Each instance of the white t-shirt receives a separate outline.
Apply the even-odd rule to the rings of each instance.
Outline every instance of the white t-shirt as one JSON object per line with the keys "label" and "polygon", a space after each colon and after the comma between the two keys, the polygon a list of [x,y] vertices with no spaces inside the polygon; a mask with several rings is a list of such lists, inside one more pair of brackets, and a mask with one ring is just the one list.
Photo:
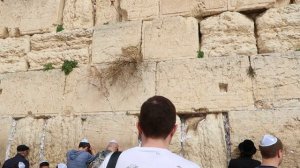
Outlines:
{"label": "white t-shirt", "polygon": [[[120,155],[117,163],[116,168],[200,168],[199,166],[192,162],[187,160],[182,157],[175,154],[166,149],[161,148],[147,147],[135,147],[125,151]],[[104,161],[101,165],[100,168],[106,168],[106,167],[111,156],[111,154],[106,157]]]}

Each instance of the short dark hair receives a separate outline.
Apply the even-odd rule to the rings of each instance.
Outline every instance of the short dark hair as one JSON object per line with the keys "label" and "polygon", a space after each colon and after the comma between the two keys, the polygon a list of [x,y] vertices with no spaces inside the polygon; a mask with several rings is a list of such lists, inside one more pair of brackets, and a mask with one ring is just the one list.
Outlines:
{"label": "short dark hair", "polygon": [[44,162],[40,163],[39,167],[41,168],[43,166],[49,166],[49,163],[47,162]]}
{"label": "short dark hair", "polygon": [[79,144],[79,148],[82,147],[83,148],[87,147],[90,148],[90,144],[85,142],[80,142]]}
{"label": "short dark hair", "polygon": [[170,133],[174,127],[176,122],[176,111],[175,107],[172,102],[168,99],[162,96],[154,96],[145,101],[141,107],[141,109],[139,117],[139,123],[143,133],[146,137],[157,138],[166,138]]}
{"label": "short dark hair", "polygon": [[18,146],[17,147],[17,152],[20,152],[29,150],[29,147],[25,145],[20,145]]}
{"label": "short dark hair", "polygon": [[278,154],[278,151],[283,149],[283,145],[280,139],[278,138],[277,137],[277,142],[274,144],[270,146],[259,146],[260,151],[262,156],[262,158],[266,159],[273,158]]}

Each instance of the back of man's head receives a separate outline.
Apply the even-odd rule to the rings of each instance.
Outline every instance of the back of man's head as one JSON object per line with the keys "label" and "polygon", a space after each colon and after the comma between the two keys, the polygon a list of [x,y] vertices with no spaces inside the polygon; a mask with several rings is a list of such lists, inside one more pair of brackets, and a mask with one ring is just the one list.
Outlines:
{"label": "back of man's head", "polygon": [[279,154],[283,149],[283,145],[280,139],[274,136],[270,135],[264,135],[260,143],[259,148],[263,159],[268,159],[277,157]]}
{"label": "back of man's head", "polygon": [[143,133],[146,137],[155,138],[166,138],[174,128],[176,121],[176,111],[175,107],[172,102],[168,99],[162,96],[154,96],[150,98],[145,102],[144,102],[141,108],[139,119],[139,124],[141,128]]}
{"label": "back of man's head", "polygon": [[40,163],[39,168],[49,168],[49,162],[45,161],[44,161]]}

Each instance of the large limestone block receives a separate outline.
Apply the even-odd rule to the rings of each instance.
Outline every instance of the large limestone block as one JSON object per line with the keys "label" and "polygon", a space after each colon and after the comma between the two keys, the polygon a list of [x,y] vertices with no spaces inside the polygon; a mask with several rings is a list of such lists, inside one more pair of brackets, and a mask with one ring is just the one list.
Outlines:
{"label": "large limestone block", "polygon": [[263,53],[284,52],[290,50],[295,50],[300,48],[300,4],[292,4],[283,8],[278,8],[270,9],[262,15],[257,18],[256,21],[258,38],[257,40],[259,52]]}
{"label": "large limestone block", "polygon": [[27,70],[26,54],[28,53],[30,49],[30,44],[29,39],[30,38],[27,37],[23,38],[14,38],[0,39],[0,73],[12,72],[25,71]]}
{"label": "large limestone block", "polygon": [[[299,107],[295,109],[276,109],[268,110],[246,111],[233,111],[229,112],[229,118],[231,131],[230,136],[231,136],[232,150],[236,149],[239,143],[246,139],[252,139],[257,146],[261,138],[265,134],[273,134],[281,139],[284,145],[284,157],[282,165],[280,167],[290,168],[299,167],[300,165],[299,161],[300,153],[300,145],[299,143],[300,139],[299,135],[300,131],[299,129],[300,125],[299,119],[300,119]],[[256,154],[256,158],[261,159],[259,151]]]}
{"label": "large limestone block", "polygon": [[139,65],[136,69],[130,65],[123,66],[125,65],[117,66],[120,64],[111,64],[110,71],[103,65],[90,68],[78,68],[68,76],[65,94],[65,109],[71,109],[77,113],[92,113],[100,111],[108,112],[109,111],[138,111],[142,103],[147,99],[155,94],[155,63],[146,63]]}
{"label": "large limestone block", "polygon": [[138,132],[136,127],[137,121],[137,117],[133,115],[128,115],[124,112],[118,112],[114,113],[99,113],[95,115],[89,115],[84,118],[83,125],[83,136],[88,138],[91,144],[96,152],[101,151],[105,149],[109,141],[114,140],[118,142],[120,146],[120,150],[124,150],[138,145]]}
{"label": "large limestone block", "polygon": [[25,144],[30,148],[30,151],[28,159],[30,163],[30,167],[37,167],[41,161],[42,161],[40,157],[41,155],[41,147],[43,136],[43,131],[45,123],[44,119],[35,119],[31,117],[28,117],[17,120],[17,122],[15,130],[13,137],[13,141],[11,142],[10,151],[9,157],[13,157],[16,154],[17,150],[16,150],[18,145]]}
{"label": "large limestone block", "polygon": [[8,144],[10,136],[11,129],[12,123],[12,118],[8,117],[1,117],[0,120],[1,125],[0,130],[0,150],[0,165],[1,167],[6,158],[6,151]]}
{"label": "large limestone block", "polygon": [[44,141],[44,146],[43,153],[44,159],[48,160],[50,163],[50,165],[55,165],[62,162],[66,163],[66,155],[67,151],[73,149],[77,149],[80,141],[83,137],[84,138],[82,133],[83,131],[82,121],[81,117],[71,116],[55,116],[57,117],[53,117],[46,120],[45,132]]}
{"label": "large limestone block", "polygon": [[21,35],[28,34],[42,33],[51,31],[55,29],[57,23],[58,17],[60,0],[10,0],[6,1],[0,1],[0,26],[8,27],[9,31],[13,31],[17,27]]}
{"label": "large limestone block", "polygon": [[290,2],[290,0],[228,0],[228,10],[233,11],[245,11],[261,9],[266,9],[274,7],[279,7],[288,5]]}
{"label": "large limestone block", "polygon": [[97,63],[112,62],[116,60],[125,55],[124,52],[127,48],[133,47],[137,49],[138,54],[140,54],[142,23],[141,21],[136,21],[132,22],[126,22],[118,24],[104,25],[96,29],[93,36],[92,55],[92,63]]}
{"label": "large limestone block", "polygon": [[125,0],[127,1],[122,0],[121,2],[120,0],[120,7],[123,13],[123,18],[124,16],[127,21],[127,19],[130,20],[147,19],[157,17],[159,14],[159,0]]}
{"label": "large limestone block", "polygon": [[65,79],[65,75],[59,70],[53,70],[45,72],[41,71],[33,72],[28,72],[12,73],[0,75],[0,87],[1,91],[0,98],[0,114],[4,115],[23,116],[29,114],[39,115],[60,113],[62,110],[64,85]]}
{"label": "large limestone block", "polygon": [[144,59],[147,60],[151,59],[154,60],[163,60],[181,58],[193,58],[197,57],[197,52],[199,48],[198,23],[196,19],[191,17],[187,18],[178,16],[176,17],[166,17],[161,19],[157,19],[152,21],[143,21],[143,36],[142,51]]}
{"label": "large limestone block", "polygon": [[28,55],[28,61],[30,65],[30,69],[43,69],[43,65],[48,63],[52,63],[54,67],[59,67],[63,64],[64,60],[76,60],[80,64],[88,64],[90,56],[90,46],[92,42],[92,35],[93,31],[89,29],[88,30],[78,29],[73,31],[65,31],[57,33],[39,34],[32,36],[31,43],[31,51]]}
{"label": "large limestone block", "polygon": [[235,55],[239,55],[250,56],[258,53],[257,52],[256,41],[254,33],[254,22],[242,14],[235,12],[225,12],[219,15],[210,17],[200,22],[200,29],[202,36],[201,45],[201,49],[204,53],[206,57],[222,56]]}
{"label": "large limestone block", "polygon": [[84,28],[89,28],[93,27],[94,23],[93,22],[93,5],[92,0],[85,1],[69,0],[65,0],[65,3],[63,15],[63,26],[65,29]]}
{"label": "large limestone block", "polygon": [[284,54],[257,55],[251,58],[252,65],[256,74],[253,85],[254,93],[254,98],[256,101],[257,107],[262,108],[285,107],[299,106],[300,90],[300,80],[299,82],[300,74],[300,68],[299,64],[300,58],[292,52]]}
{"label": "large limestone block", "polygon": [[227,0],[213,0],[215,1],[207,0],[161,0],[161,14],[164,15],[178,15],[197,16],[205,16],[219,13],[223,12],[227,10]]}
{"label": "large limestone block", "polygon": [[171,99],[178,110],[183,112],[187,110],[203,108],[208,108],[208,110],[225,110],[245,108],[253,108],[254,101],[253,103],[251,78],[247,76],[247,70],[249,65],[248,58],[240,56],[234,56],[230,57],[226,57],[195,59],[168,61],[158,63],[157,72],[157,90],[156,94],[165,96]]}
{"label": "large limestone block", "polygon": [[187,138],[184,143],[185,157],[197,163],[202,167],[219,168],[227,168],[227,150],[225,138],[225,132],[222,112],[217,114],[208,114],[204,117],[189,118],[186,122],[189,128],[186,133]]}

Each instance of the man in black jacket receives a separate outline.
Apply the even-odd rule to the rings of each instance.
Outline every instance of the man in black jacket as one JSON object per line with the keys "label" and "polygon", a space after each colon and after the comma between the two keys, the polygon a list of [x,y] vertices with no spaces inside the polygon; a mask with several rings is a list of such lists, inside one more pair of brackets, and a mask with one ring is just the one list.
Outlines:
{"label": "man in black jacket", "polygon": [[27,159],[26,161],[26,158],[29,154],[29,147],[28,147],[25,145],[19,145],[17,148],[17,154],[15,155],[16,156],[5,161],[3,167],[1,168],[29,168],[29,163]]}

